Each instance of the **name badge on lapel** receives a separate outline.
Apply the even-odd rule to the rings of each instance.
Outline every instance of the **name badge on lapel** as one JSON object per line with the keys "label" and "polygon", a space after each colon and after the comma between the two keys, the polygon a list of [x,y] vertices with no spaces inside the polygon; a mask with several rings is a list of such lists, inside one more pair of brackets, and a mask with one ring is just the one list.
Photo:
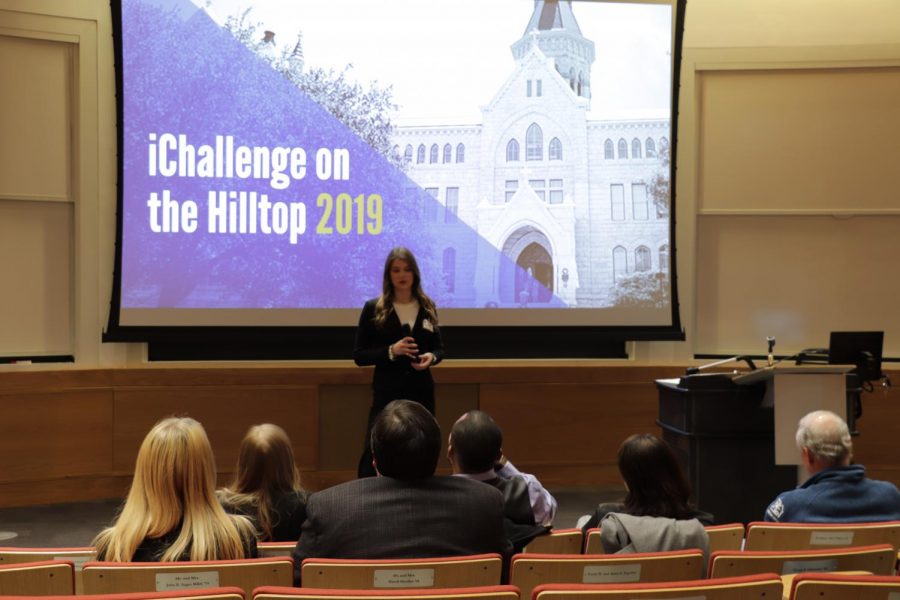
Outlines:
{"label": "name badge on lapel", "polygon": [[432,332],[434,331],[434,328],[431,322],[427,319],[423,319],[422,324],[423,329]]}

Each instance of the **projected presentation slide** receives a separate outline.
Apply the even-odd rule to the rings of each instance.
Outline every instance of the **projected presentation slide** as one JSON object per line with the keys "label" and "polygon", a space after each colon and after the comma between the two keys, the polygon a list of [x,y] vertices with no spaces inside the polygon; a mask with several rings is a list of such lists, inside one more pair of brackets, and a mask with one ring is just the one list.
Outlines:
{"label": "projected presentation slide", "polygon": [[381,293],[383,262],[392,247],[407,246],[418,258],[424,290],[435,300],[445,324],[671,326],[670,158],[674,8],[669,4],[534,0],[330,0],[326,2],[261,0],[121,0],[122,154],[121,325],[353,325],[364,302]]}

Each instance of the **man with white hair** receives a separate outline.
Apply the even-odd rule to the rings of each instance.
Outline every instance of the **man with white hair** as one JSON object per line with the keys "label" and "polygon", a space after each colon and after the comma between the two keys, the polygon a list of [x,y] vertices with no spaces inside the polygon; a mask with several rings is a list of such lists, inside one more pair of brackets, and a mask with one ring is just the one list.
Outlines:
{"label": "man with white hair", "polygon": [[848,427],[842,418],[833,412],[821,410],[807,414],[800,420],[796,440],[802,459],[810,477],[796,489],[782,493],[767,507],[765,521],[815,523],[840,523],[900,520],[900,491],[890,482],[872,480],[865,477],[865,466],[850,464],[852,457],[852,442]]}

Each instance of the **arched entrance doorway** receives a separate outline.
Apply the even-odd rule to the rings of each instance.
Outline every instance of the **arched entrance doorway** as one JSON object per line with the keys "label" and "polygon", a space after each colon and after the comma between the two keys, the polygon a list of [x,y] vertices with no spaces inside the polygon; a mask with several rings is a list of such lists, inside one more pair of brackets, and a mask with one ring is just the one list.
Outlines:
{"label": "arched entrance doorway", "polygon": [[545,303],[551,300],[554,288],[554,269],[549,240],[541,231],[530,225],[518,229],[508,237],[503,247],[503,253],[520,269],[514,269],[510,266],[501,273],[500,284],[500,294],[502,301],[525,305],[535,303]]}

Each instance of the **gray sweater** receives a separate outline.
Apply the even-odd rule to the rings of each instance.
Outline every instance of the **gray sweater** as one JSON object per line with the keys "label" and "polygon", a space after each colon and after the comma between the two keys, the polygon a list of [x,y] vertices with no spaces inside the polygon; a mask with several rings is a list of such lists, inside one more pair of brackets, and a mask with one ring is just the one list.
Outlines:
{"label": "gray sweater", "polygon": [[708,536],[701,522],[697,519],[679,520],[664,517],[634,516],[622,513],[608,513],[601,522],[601,539],[605,554],[638,553],[691,549],[700,549],[703,553],[703,562],[701,566],[704,572],[709,553],[709,543]]}

